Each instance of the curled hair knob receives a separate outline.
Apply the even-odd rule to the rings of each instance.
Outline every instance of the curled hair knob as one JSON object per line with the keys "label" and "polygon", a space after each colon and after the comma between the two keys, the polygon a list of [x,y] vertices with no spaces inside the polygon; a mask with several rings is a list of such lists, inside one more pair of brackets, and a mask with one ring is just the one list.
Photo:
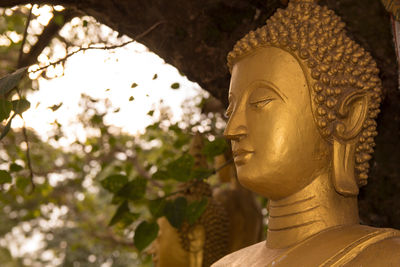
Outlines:
{"label": "curled hair knob", "polygon": [[[319,1],[317,0],[290,0],[289,2],[294,3],[316,3]],[[282,1],[284,2],[288,2],[289,1]]]}

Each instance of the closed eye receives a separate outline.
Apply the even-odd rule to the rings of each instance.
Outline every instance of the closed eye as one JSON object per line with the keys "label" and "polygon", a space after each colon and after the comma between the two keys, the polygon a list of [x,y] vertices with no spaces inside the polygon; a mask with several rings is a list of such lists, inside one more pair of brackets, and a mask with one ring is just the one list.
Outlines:
{"label": "closed eye", "polygon": [[264,99],[256,101],[250,102],[250,105],[256,108],[261,108],[265,106],[274,99],[268,98],[266,99]]}

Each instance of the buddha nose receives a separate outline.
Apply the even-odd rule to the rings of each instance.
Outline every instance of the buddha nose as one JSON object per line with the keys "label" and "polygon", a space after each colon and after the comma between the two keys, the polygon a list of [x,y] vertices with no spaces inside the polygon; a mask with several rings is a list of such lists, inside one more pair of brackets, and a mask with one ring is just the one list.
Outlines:
{"label": "buddha nose", "polygon": [[224,137],[230,140],[235,141],[239,141],[246,137],[248,132],[247,133],[246,120],[244,114],[244,112],[234,112],[231,116],[227,123],[226,127],[224,131]]}

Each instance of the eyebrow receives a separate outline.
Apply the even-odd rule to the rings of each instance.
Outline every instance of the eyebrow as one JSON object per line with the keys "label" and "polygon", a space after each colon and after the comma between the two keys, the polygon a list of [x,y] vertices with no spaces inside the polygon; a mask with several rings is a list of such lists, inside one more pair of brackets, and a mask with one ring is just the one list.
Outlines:
{"label": "eyebrow", "polygon": [[263,80],[254,80],[256,81],[252,81],[249,85],[246,86],[246,90],[247,90],[252,87],[256,84],[262,84],[262,85],[267,87],[273,91],[284,101],[288,99],[288,97],[280,90],[279,89],[275,84],[269,81]]}

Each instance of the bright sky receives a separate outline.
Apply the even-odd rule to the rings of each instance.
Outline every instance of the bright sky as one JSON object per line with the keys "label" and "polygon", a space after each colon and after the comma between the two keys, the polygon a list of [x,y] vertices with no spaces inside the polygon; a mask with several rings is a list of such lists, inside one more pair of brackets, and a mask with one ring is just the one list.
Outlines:
{"label": "bright sky", "polygon": [[[173,67],[139,43],[134,42],[124,47],[113,50],[89,50],[75,54],[66,61],[64,75],[62,75],[62,66],[48,68],[48,76],[60,77],[47,80],[43,78],[38,78],[40,90],[31,94],[26,97],[31,103],[31,108],[24,113],[26,126],[33,128],[45,139],[54,127],[52,123],[56,120],[65,127],[66,137],[59,140],[60,145],[67,146],[77,138],[83,141],[86,136],[82,126],[75,123],[77,114],[83,111],[79,106],[82,93],[97,99],[108,99],[114,108],[120,108],[119,113],[109,113],[105,118],[106,123],[120,127],[125,131],[134,134],[143,131],[146,126],[152,123],[152,117],[147,115],[149,110],[156,109],[155,115],[161,99],[164,106],[169,106],[173,112],[173,121],[178,121],[182,114],[181,103],[201,94],[208,95],[197,84],[190,82]],[[34,8],[33,13],[40,16],[31,22],[30,33],[35,34],[39,33],[41,27],[45,26],[52,17],[51,9],[48,5],[40,8]],[[78,41],[88,39],[79,28],[82,23],[81,19],[75,18],[63,28],[60,35],[78,34]],[[118,33],[103,25],[99,25],[100,35],[106,36],[107,40],[116,43]],[[61,58],[66,54],[61,44],[53,43],[52,48],[56,57]],[[21,119],[15,119],[12,127],[20,127],[24,124]],[[52,61],[43,54],[39,57],[39,61],[46,63]],[[49,107],[60,103],[64,104],[54,113]],[[181,85],[177,90],[171,89],[171,84],[177,82]],[[139,84],[134,88],[130,88],[133,83]],[[130,38],[124,37],[119,39],[126,41]],[[82,19],[91,21],[92,19],[87,17]],[[129,102],[131,96],[135,99]],[[158,78],[153,79],[156,73]],[[30,76],[35,79],[35,74]]]}
{"label": "bright sky", "polygon": [[[179,119],[182,113],[181,105],[184,101],[202,93],[204,93],[197,84],[189,82],[186,78],[181,76],[175,68],[165,63],[160,57],[150,52],[142,45],[135,42],[125,47],[112,51],[92,50],[79,53],[68,59],[63,76],[49,80],[39,78],[39,85],[40,90],[28,96],[28,99],[31,103],[31,107],[24,115],[26,125],[35,129],[43,137],[54,127],[50,124],[56,120],[63,125],[69,125],[74,121],[77,114],[81,111],[78,105],[82,92],[94,98],[109,99],[115,108],[120,107],[120,112],[107,114],[106,123],[116,125],[133,134],[143,130],[152,120],[151,116],[146,115],[148,111],[158,106],[161,99],[164,103],[172,109],[175,121]],[[84,138],[83,128],[75,124],[65,128],[70,139],[62,141],[64,145],[72,141],[73,137]],[[60,103],[64,104],[54,113],[49,107]],[[180,82],[180,88],[175,90],[170,87],[175,82]],[[13,127],[21,126],[23,122],[15,120]],[[131,88],[132,83],[138,83],[137,87]],[[133,101],[128,101],[131,96],[135,97]],[[152,80],[156,73],[157,79]]]}

